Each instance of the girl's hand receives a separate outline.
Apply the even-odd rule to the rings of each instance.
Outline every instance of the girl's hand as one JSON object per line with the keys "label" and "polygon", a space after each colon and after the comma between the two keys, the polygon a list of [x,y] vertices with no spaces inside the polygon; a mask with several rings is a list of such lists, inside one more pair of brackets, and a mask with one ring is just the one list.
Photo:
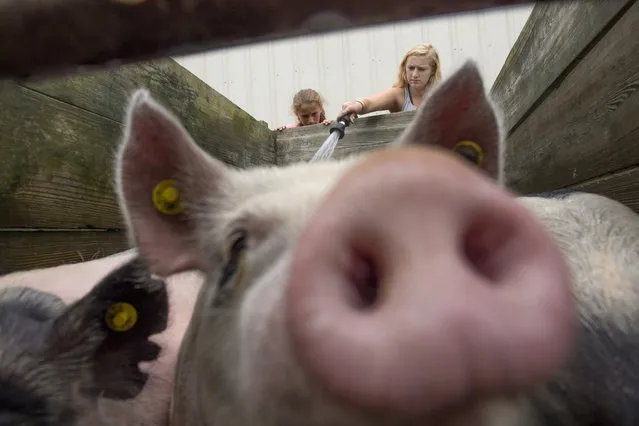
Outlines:
{"label": "girl's hand", "polygon": [[360,114],[363,107],[361,103],[357,101],[353,102],[345,102],[342,106],[342,111],[338,114],[337,119],[338,119],[348,114],[351,122],[353,122],[356,114]]}
{"label": "girl's hand", "polygon": [[329,120],[327,119],[323,121],[322,124],[324,125],[328,125],[332,123],[332,120]]}

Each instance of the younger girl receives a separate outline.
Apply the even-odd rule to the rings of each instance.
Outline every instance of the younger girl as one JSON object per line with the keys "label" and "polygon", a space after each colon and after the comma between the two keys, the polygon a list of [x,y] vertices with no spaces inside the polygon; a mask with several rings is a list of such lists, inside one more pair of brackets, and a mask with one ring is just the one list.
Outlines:
{"label": "younger girl", "polygon": [[326,119],[325,113],[323,105],[323,100],[320,94],[316,91],[312,89],[304,89],[299,91],[294,95],[292,108],[294,115],[299,119],[297,123],[281,126],[275,129],[277,131],[281,131],[286,128],[293,128],[301,126],[314,125],[320,123],[327,125],[331,123],[331,121]]}

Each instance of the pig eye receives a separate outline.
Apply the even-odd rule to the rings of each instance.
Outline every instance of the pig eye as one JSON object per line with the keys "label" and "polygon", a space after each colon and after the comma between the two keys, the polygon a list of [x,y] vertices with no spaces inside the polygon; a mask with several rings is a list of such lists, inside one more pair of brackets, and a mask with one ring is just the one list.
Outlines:
{"label": "pig eye", "polygon": [[228,252],[230,259],[237,258],[241,255],[245,248],[246,235],[242,232],[238,232],[232,237],[231,242],[229,246]]}
{"label": "pig eye", "polygon": [[245,232],[238,232],[233,234],[230,240],[227,251],[227,260],[224,266],[220,283],[220,287],[227,285],[237,273],[241,271],[243,257],[246,247],[246,236]]}
{"label": "pig eye", "polygon": [[469,162],[480,167],[483,163],[483,151],[479,145],[474,142],[470,141],[461,141],[454,146],[452,150],[461,156]]}

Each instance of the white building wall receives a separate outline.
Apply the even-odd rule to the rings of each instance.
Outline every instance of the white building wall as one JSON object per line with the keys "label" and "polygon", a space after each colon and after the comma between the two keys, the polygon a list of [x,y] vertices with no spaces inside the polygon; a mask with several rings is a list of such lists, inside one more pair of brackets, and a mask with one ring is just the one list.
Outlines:
{"label": "white building wall", "polygon": [[418,43],[429,42],[439,50],[444,78],[470,57],[478,62],[488,90],[492,85],[529,15],[534,5],[525,5],[457,15],[452,15],[345,31],[324,35],[308,36],[230,48],[175,58],[178,62],[216,90],[257,119],[266,121],[270,128],[296,121],[290,109],[294,92],[304,88],[312,88],[320,92],[326,100],[325,108],[329,119],[334,119],[344,101],[372,94],[391,86],[396,78],[398,66],[406,50]]}

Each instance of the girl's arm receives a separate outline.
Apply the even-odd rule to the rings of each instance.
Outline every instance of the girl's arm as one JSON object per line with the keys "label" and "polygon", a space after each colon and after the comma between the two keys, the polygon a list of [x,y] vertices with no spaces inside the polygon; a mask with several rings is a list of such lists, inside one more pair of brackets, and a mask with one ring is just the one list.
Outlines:
{"label": "girl's arm", "polygon": [[348,113],[353,114],[364,114],[376,111],[388,110],[392,113],[401,111],[401,109],[403,102],[400,103],[401,99],[403,96],[403,89],[399,88],[389,88],[378,93],[355,101],[347,102],[342,105],[342,110],[339,114],[338,119]]}

